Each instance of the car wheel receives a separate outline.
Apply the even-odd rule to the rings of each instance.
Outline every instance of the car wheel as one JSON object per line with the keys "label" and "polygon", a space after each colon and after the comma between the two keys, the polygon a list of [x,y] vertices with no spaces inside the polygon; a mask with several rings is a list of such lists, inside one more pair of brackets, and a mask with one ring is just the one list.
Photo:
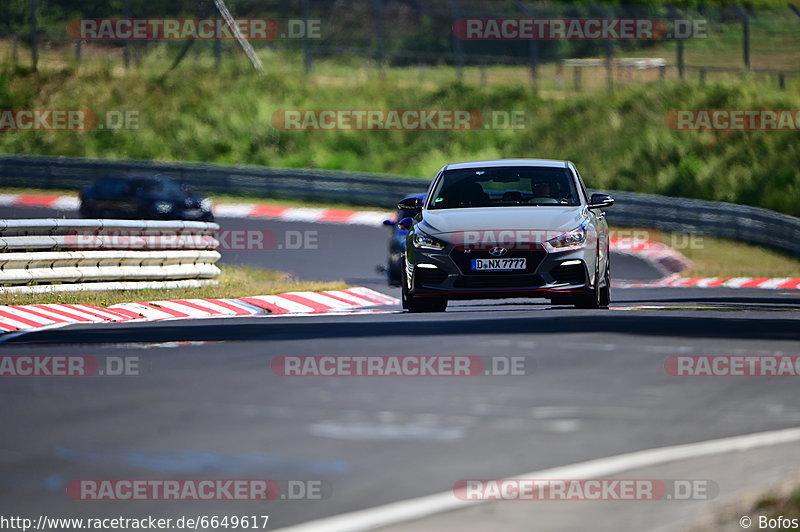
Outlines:
{"label": "car wheel", "polygon": [[611,285],[610,264],[610,260],[607,260],[607,263],[604,276],[604,286],[599,289],[600,293],[599,302],[599,306],[606,308],[610,305],[611,299]]}
{"label": "car wheel", "polygon": [[390,261],[387,270],[388,282],[390,286],[401,286],[402,282],[401,275],[401,267],[397,264],[392,264]]}
{"label": "car wheel", "polygon": [[428,297],[422,298],[413,296],[410,292],[404,267],[401,270],[401,298],[402,308],[407,310],[412,313],[445,312],[448,302],[446,298],[438,297]]}

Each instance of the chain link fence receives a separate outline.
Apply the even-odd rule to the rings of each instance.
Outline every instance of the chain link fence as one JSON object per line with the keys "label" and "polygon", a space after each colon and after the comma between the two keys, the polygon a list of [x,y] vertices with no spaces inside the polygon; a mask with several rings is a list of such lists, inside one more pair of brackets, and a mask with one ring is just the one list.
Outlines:
{"label": "chain link fence", "polygon": [[[576,90],[658,80],[692,77],[703,83],[719,77],[766,76],[782,88],[800,77],[800,10],[789,4],[782,8],[756,9],[731,5],[679,10],[660,6],[607,6],[596,3],[558,3],[538,4],[515,1],[482,2],[475,0],[299,0],[284,2],[272,0],[229,0],[227,4],[236,19],[268,18],[280,23],[280,33],[267,40],[250,40],[260,56],[277,51],[288,53],[306,73],[315,72],[321,62],[335,58],[375,76],[387,76],[387,69],[412,69],[421,82],[432,77],[432,67],[448,66],[452,80],[480,84],[522,81],[545,89]],[[64,17],[155,18],[161,17],[220,18],[212,1],[175,2],[123,0],[75,8],[60,19],[47,8],[69,0],[40,5],[34,0],[17,0],[6,5],[7,23],[1,26],[6,62],[25,63],[29,54],[34,63],[80,65],[98,58],[112,59],[132,69],[150,54],[157,53],[187,63],[213,60],[218,65],[226,61],[244,61],[244,55],[234,39],[179,42],[151,41],[81,41],[70,37]],[[540,40],[507,38],[466,39],[458,33],[459,21],[483,19],[591,19],[645,19],[663,21],[671,38],[620,40],[558,38]],[[569,61],[578,58],[595,60],[581,62]],[[506,67],[518,67],[513,75]]]}

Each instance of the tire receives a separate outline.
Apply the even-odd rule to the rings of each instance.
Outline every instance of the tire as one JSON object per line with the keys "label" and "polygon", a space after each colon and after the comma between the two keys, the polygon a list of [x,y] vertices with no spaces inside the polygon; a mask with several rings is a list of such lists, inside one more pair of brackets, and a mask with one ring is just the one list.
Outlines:
{"label": "tire", "polygon": [[587,293],[583,295],[578,297],[575,301],[574,306],[580,309],[595,309],[600,308],[599,298],[599,294],[598,290],[594,289],[590,289]]}
{"label": "tire", "polygon": [[411,313],[445,312],[448,302],[446,298],[442,297],[428,297],[422,298],[411,295],[409,290],[405,272],[405,268],[401,268],[401,298],[402,308],[407,310]]}
{"label": "tire", "polygon": [[401,286],[403,283],[401,276],[401,270],[400,266],[396,264],[392,264],[390,260],[387,272],[388,282],[390,286]]}
{"label": "tire", "polygon": [[[576,299],[574,304],[576,308],[585,309],[594,309],[601,308],[608,305],[608,303],[603,304],[603,294],[604,288],[600,286],[601,282],[600,280],[599,271],[596,271],[595,278],[595,286],[588,290],[586,294],[580,296]],[[605,274],[606,278],[610,280],[610,272],[607,261],[607,266]],[[610,298],[610,282],[605,289],[608,293],[608,297]],[[595,268],[599,267],[599,256],[598,259],[598,264]]]}
{"label": "tire", "polygon": [[603,308],[607,308],[610,304],[611,300],[611,283],[610,264],[610,260],[607,259],[607,263],[604,276],[604,286],[600,290],[599,306]]}

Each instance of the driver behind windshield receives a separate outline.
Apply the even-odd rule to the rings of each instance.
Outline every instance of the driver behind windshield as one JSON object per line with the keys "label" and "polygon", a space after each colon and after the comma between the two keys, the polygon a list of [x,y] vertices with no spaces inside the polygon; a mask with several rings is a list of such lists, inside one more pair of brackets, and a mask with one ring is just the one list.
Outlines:
{"label": "driver behind windshield", "polygon": [[558,203],[558,200],[553,197],[552,192],[552,187],[550,182],[548,179],[539,177],[531,180],[531,189],[533,196],[530,201],[530,203]]}
{"label": "driver behind windshield", "polygon": [[566,168],[540,167],[512,167],[500,169],[489,168],[445,170],[432,193],[431,209],[501,206],[578,205],[579,201],[573,178]]}

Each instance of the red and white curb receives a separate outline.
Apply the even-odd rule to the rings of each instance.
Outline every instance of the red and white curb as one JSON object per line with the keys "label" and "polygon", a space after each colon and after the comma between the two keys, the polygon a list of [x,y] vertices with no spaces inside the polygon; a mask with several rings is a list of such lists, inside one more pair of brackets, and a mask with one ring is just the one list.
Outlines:
{"label": "red and white curb", "polygon": [[692,263],[682,254],[678,251],[660,242],[649,240],[643,240],[630,237],[621,238],[612,236],[609,240],[609,246],[610,250],[615,252],[639,257],[652,264],[665,274],[680,272],[692,266]]}
{"label": "red and white curb", "polygon": [[[624,288],[659,287],[708,287],[786,289],[800,289],[797,278],[685,278],[674,275],[692,266],[691,262],[680,252],[660,242],[631,237],[612,237],[609,242],[610,250],[618,253],[636,256],[652,264],[665,274],[673,274],[653,283],[621,283],[614,285]],[[386,212],[319,208],[300,208],[263,204],[216,204],[213,209],[216,216],[226,218],[247,218],[316,223],[380,226],[385,219],[394,219],[394,214]],[[41,207],[67,211],[79,209],[79,198],[72,196],[33,194],[0,194],[0,206]],[[151,307],[137,307],[138,311],[150,315],[154,314]],[[167,309],[155,313],[159,316],[171,313]],[[259,304],[270,304],[268,299]],[[212,300],[217,301],[238,301],[234,300]]]}
{"label": "red and white curb", "polygon": [[762,278],[740,277],[681,277],[677,275],[670,275],[658,281],[647,283],[620,283],[619,287],[626,288],[675,287],[717,288],[721,287],[726,288],[784,289],[800,289],[800,278]]}
{"label": "red and white curb", "polygon": [[[292,222],[320,223],[373,226],[381,226],[386,219],[394,219],[394,214],[388,212],[319,208],[299,208],[265,204],[223,204],[214,204],[214,215],[223,218],[264,219]],[[665,273],[676,273],[690,266],[690,262],[679,252],[661,243],[637,238],[619,238],[611,236],[610,249],[616,252],[638,256],[654,264]],[[73,211],[79,209],[79,199],[73,196],[68,196],[33,194],[0,194],[0,206],[38,207],[49,208],[65,211]]]}
{"label": "red and white curb", "polygon": [[[215,216],[223,218],[240,218],[267,219],[290,222],[326,223],[339,224],[377,226],[381,225],[384,220],[393,217],[391,213],[375,211],[368,211],[325,208],[303,208],[289,207],[265,204],[222,204],[215,204],[213,209]],[[77,197],[69,196],[30,194],[0,194],[0,206],[50,208],[63,211],[74,211],[79,209],[80,202]]]}
{"label": "red and white curb", "polygon": [[45,304],[14,306],[16,305],[0,305],[0,334],[75,323],[88,323],[171,320],[247,316],[313,315],[358,311],[367,311],[368,307],[400,304],[397,299],[364,287],[355,287],[347,289],[318,292],[293,292],[281,294],[227,299],[191,299],[125,303],[103,308],[91,305]]}
{"label": "red and white curb", "polygon": [[214,208],[215,216],[225,218],[245,218],[268,219],[290,222],[324,223],[354,225],[380,226],[384,220],[392,217],[391,213],[375,211],[363,211],[327,208],[298,208],[258,204],[217,204]]}
{"label": "red and white curb", "polygon": [[78,197],[74,196],[68,196],[41,194],[0,194],[0,206],[33,207],[38,207],[55,209],[65,211],[74,211],[79,209],[80,201]]}

